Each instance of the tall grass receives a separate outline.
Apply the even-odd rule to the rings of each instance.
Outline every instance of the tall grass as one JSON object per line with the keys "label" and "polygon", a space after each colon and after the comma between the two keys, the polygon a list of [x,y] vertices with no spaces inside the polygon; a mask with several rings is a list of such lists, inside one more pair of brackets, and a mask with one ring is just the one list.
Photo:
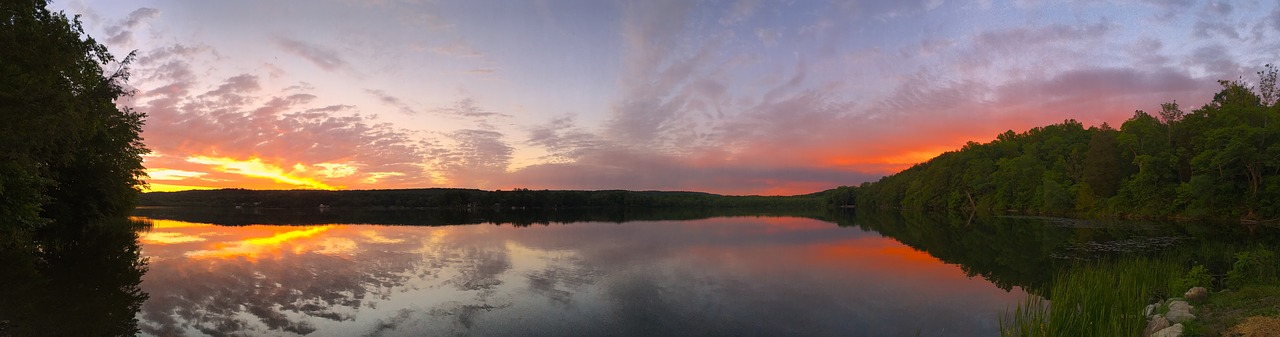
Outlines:
{"label": "tall grass", "polygon": [[1130,258],[1116,261],[1089,262],[1074,266],[1056,276],[1048,294],[1030,295],[1011,312],[1000,317],[1001,335],[1007,337],[1070,336],[1139,336],[1147,323],[1141,312],[1146,305],[1171,293],[1170,280],[1183,274],[1176,261],[1144,258]]}

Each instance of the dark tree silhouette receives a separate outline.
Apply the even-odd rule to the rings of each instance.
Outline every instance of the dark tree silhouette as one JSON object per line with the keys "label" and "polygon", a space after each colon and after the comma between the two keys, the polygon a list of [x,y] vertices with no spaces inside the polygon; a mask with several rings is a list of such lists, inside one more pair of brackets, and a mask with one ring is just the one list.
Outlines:
{"label": "dark tree silhouette", "polygon": [[124,215],[132,208],[144,173],[140,155],[147,153],[140,136],[144,114],[117,105],[116,100],[129,94],[123,84],[128,78],[127,65],[132,56],[118,61],[105,47],[86,35],[78,19],[49,11],[45,0],[7,0],[0,3],[0,51],[0,120],[0,191],[0,243],[23,243],[34,231],[55,227],[77,227]]}

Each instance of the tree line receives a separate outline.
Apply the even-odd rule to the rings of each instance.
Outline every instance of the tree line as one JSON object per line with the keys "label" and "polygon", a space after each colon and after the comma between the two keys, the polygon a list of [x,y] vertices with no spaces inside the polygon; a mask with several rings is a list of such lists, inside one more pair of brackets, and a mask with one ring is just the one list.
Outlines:
{"label": "tree line", "polygon": [[968,142],[961,150],[949,152],[878,181],[865,183],[855,188],[846,187],[860,208],[949,211],[986,211],[1089,216],[1116,216],[1146,218],[1169,217],[1236,219],[1244,221],[1275,221],[1280,215],[1280,111],[1276,66],[1266,65],[1255,87],[1242,80],[1218,82],[1223,87],[1208,104],[1187,113],[1175,102],[1164,103],[1155,115],[1139,110],[1117,129],[1107,124],[1086,127],[1074,119],[1017,133],[1008,130],[989,143]]}
{"label": "tree line", "polygon": [[315,208],[320,206],[342,208],[380,208],[403,209],[425,208],[440,209],[539,209],[595,208],[712,207],[753,207],[760,208],[783,207],[821,207],[825,201],[820,193],[795,196],[728,196],[696,192],[604,190],[596,191],[566,190],[533,190],[521,188],[491,191],[475,189],[431,188],[423,189],[321,191],[317,190],[260,190],[232,189],[145,193],[139,199],[140,206],[215,207],[268,208]]}

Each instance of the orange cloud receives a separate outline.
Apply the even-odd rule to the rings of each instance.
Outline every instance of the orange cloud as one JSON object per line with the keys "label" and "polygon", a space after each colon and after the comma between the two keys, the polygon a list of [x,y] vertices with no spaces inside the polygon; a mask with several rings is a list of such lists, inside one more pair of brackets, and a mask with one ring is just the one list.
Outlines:
{"label": "orange cloud", "polygon": [[238,160],[229,158],[198,156],[187,157],[188,162],[199,164],[210,165],[214,170],[251,177],[270,179],[279,183],[308,188],[328,190],[340,189],[312,178],[298,176],[291,172],[286,172],[280,167],[262,162],[260,158],[252,158],[248,160]]}

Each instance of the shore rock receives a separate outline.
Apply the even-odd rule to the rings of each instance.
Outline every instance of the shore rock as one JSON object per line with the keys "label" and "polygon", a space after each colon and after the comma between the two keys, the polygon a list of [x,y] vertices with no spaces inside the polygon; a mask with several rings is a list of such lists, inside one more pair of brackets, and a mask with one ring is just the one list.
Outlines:
{"label": "shore rock", "polygon": [[1168,306],[1170,311],[1164,316],[1170,323],[1180,323],[1186,321],[1195,319],[1197,317],[1190,312],[1192,306],[1184,301],[1171,301]]}
{"label": "shore rock", "polygon": [[1208,290],[1203,287],[1193,287],[1188,290],[1184,295],[1185,298],[1193,302],[1200,303],[1207,299],[1208,295]]}
{"label": "shore rock", "polygon": [[1183,325],[1179,323],[1169,327],[1161,330],[1153,334],[1152,337],[1181,337],[1183,333]]}
{"label": "shore rock", "polygon": [[1157,316],[1149,321],[1148,325],[1144,330],[1142,334],[1143,337],[1149,337],[1158,332],[1170,327],[1170,323],[1165,318],[1161,316]]}
{"label": "shore rock", "polygon": [[1154,312],[1155,307],[1156,309],[1156,304],[1149,304],[1149,305],[1145,307],[1143,316],[1146,317],[1151,317]]}

